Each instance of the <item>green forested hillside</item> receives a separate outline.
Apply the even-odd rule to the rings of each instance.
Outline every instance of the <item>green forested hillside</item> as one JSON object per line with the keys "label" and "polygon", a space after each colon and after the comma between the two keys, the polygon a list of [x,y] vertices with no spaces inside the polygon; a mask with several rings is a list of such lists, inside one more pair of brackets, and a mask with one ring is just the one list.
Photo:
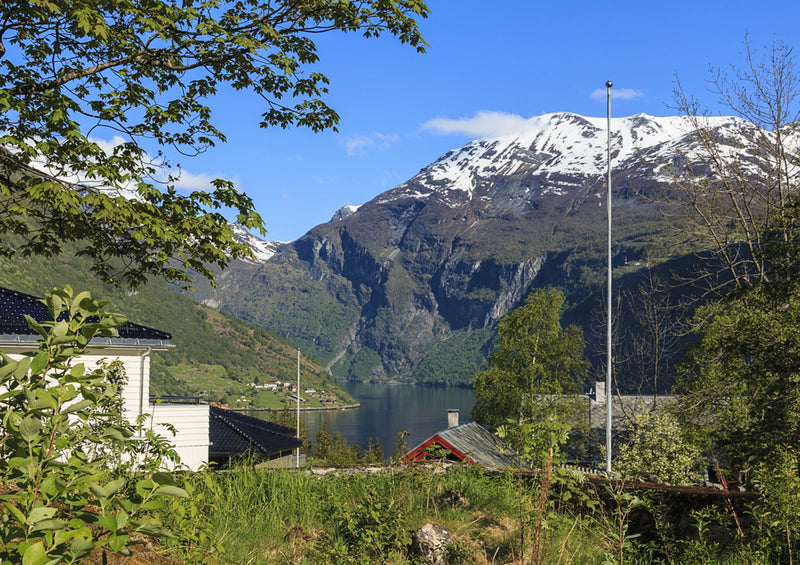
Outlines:
{"label": "green forested hillside", "polygon": [[[69,284],[76,290],[90,290],[95,297],[111,302],[108,309],[124,314],[132,321],[172,333],[174,349],[153,355],[151,391],[157,394],[201,395],[208,401],[223,402],[244,407],[282,407],[282,397],[248,385],[270,380],[295,381],[297,377],[297,349],[291,342],[264,329],[197,304],[188,297],[172,291],[163,280],[156,280],[137,290],[123,289],[103,284],[89,272],[86,260],[66,254],[51,259],[29,258],[23,261],[0,258],[0,285],[23,292],[41,296],[52,288]],[[333,384],[323,366],[301,354],[301,386],[333,392],[339,403],[351,403],[353,399]],[[309,398],[311,406],[318,403]]]}

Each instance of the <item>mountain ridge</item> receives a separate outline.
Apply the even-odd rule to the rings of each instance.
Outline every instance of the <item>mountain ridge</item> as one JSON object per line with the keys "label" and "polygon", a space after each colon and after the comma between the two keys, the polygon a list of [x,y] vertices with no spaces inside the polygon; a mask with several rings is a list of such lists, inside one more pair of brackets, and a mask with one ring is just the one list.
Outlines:
{"label": "mountain ridge", "polygon": [[[409,180],[313,228],[296,241],[277,245],[273,256],[261,264],[221,274],[220,287],[204,296],[236,315],[314,348],[315,355],[326,363],[340,356],[332,370],[340,377],[358,379],[404,378],[432,382],[467,382],[485,359],[475,355],[475,349],[485,351],[495,324],[536,286],[556,286],[566,291],[569,305],[583,304],[601,286],[604,266],[606,138],[605,120],[555,112],[532,118],[526,131],[473,141],[440,157]],[[613,261],[616,267],[637,262],[657,263],[677,254],[669,250],[671,223],[660,208],[674,181],[704,171],[689,119],[680,117],[657,118],[640,114],[612,120],[612,182],[615,223]],[[703,123],[717,134],[724,151],[741,151],[758,136],[754,126],[738,118],[704,118]],[[472,348],[451,352],[457,375],[415,375],[421,365],[433,366],[426,356],[457,336]],[[757,158],[743,159],[744,166],[758,166]]]}
{"label": "mountain ridge", "polygon": [[[32,256],[22,261],[0,257],[0,284],[11,289],[43,297],[48,290],[69,284],[77,291],[89,290],[95,298],[109,302],[106,310],[125,315],[131,321],[171,333],[173,346],[152,356],[151,371],[151,393],[161,395],[184,395],[199,396],[208,402],[228,402],[234,398],[241,407],[264,407],[265,392],[255,395],[254,383],[275,379],[294,382],[297,372],[297,348],[286,339],[272,332],[201,305],[186,297],[176,295],[163,279],[156,279],[135,290],[119,288],[104,284],[94,277],[88,277],[90,260],[78,256],[68,247],[62,255],[51,258]],[[342,404],[353,404],[353,399],[332,382],[323,367],[304,353],[302,359],[303,383],[318,390],[331,390]]]}

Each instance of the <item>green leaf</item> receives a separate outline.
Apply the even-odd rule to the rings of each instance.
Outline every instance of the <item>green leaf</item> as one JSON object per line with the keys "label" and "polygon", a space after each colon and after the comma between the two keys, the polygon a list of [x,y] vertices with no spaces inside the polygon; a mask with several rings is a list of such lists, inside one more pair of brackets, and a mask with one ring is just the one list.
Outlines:
{"label": "green leaf", "polygon": [[139,508],[140,510],[145,511],[161,510],[167,507],[167,504],[164,499],[151,499],[142,504]]}
{"label": "green leaf", "polygon": [[12,457],[8,460],[8,464],[10,468],[15,468],[27,466],[31,463],[31,460],[25,457]]}
{"label": "green leaf", "polygon": [[74,297],[70,306],[70,316],[74,317],[79,310],[85,310],[85,314],[91,314],[96,312],[97,308],[93,306],[89,291],[82,291]]}
{"label": "green leaf", "polygon": [[103,500],[108,498],[109,494],[104,487],[97,483],[92,483],[89,487],[90,491],[99,499]]}
{"label": "green leaf", "polygon": [[110,536],[108,540],[109,547],[115,551],[120,552],[124,548],[128,541],[129,537],[127,534],[119,535],[113,534],[115,535]]}
{"label": "green leaf", "polygon": [[69,413],[75,413],[91,407],[95,405],[93,401],[86,399],[82,400],[71,404],[65,408],[64,412]]}
{"label": "green leaf", "polygon": [[68,523],[67,521],[60,519],[46,519],[38,522],[32,527],[32,531],[59,530],[63,529]]}
{"label": "green leaf", "polygon": [[36,542],[25,550],[22,561],[22,565],[44,565],[48,560],[45,548],[42,542]]}
{"label": "green leaf", "polygon": [[18,361],[17,365],[14,369],[14,375],[17,380],[21,380],[27,376],[31,363],[31,359],[26,357]]}
{"label": "green leaf", "polygon": [[54,532],[54,538],[53,542],[56,546],[64,544],[68,542],[72,538],[73,532],[65,528],[61,528]]}
{"label": "green leaf", "polygon": [[7,501],[3,501],[4,506],[6,507],[16,520],[18,524],[22,525],[26,525],[27,522],[24,513],[12,502]]}
{"label": "green leaf", "polygon": [[48,332],[46,328],[45,328],[29,315],[25,314],[24,317],[28,326],[37,333],[44,338],[48,337]]}
{"label": "green leaf", "polygon": [[105,485],[105,489],[108,493],[109,496],[116,494],[119,490],[125,486],[127,482],[125,478],[119,478],[109,482]]}
{"label": "green leaf", "polygon": [[62,345],[71,343],[75,341],[75,337],[71,335],[62,335],[60,336],[56,336],[51,339],[50,342],[53,345]]}
{"label": "green leaf", "polygon": [[187,492],[183,489],[179,487],[172,485],[165,485],[157,488],[153,493],[157,495],[162,495],[180,498],[188,498],[189,496]]}
{"label": "green leaf", "polygon": [[31,364],[30,369],[31,373],[35,374],[39,374],[45,369],[48,364],[50,360],[50,356],[48,352],[42,351],[37,354],[34,358]]}
{"label": "green leaf", "polygon": [[[62,291],[58,291],[57,292],[55,288],[54,291],[45,296],[45,303],[54,319],[56,319],[60,313],[63,307],[64,303],[60,295]],[[65,290],[71,293],[68,286]]]}
{"label": "green leaf", "polygon": [[101,436],[102,438],[113,439],[119,441],[125,441],[129,436],[130,438],[130,433],[127,431],[117,427],[110,427],[102,432]]}
{"label": "green leaf", "polygon": [[175,483],[173,477],[170,473],[158,472],[154,472],[151,478],[153,482],[158,485],[171,485]]}
{"label": "green leaf", "polygon": [[157,524],[143,524],[136,528],[136,531],[151,536],[160,538],[175,539],[176,537],[173,533],[169,531],[162,526]]}
{"label": "green leaf", "polygon": [[42,481],[41,490],[47,496],[51,498],[64,491],[66,484],[62,477],[54,475],[50,475]]}
{"label": "green leaf", "polygon": [[33,509],[30,513],[27,518],[27,524],[35,524],[43,520],[50,519],[56,514],[57,510],[56,508],[48,507],[39,507]]}
{"label": "green leaf", "polygon": [[92,539],[82,538],[76,538],[70,546],[69,553],[74,559],[79,559],[89,554],[95,548],[95,543]]}
{"label": "green leaf", "polygon": [[[53,337],[60,338],[67,336],[69,330],[69,326],[67,322],[62,320],[55,323],[50,333]],[[71,342],[71,335],[70,340]]]}
{"label": "green leaf", "polygon": [[78,518],[74,518],[69,522],[69,526],[73,528],[72,534],[75,539],[92,539],[92,533],[90,528],[86,525],[84,521]]}
{"label": "green leaf", "polygon": [[18,362],[7,357],[3,353],[3,363],[0,367],[0,379],[4,379],[15,372]]}
{"label": "green leaf", "polygon": [[29,415],[24,418],[20,424],[19,428],[20,434],[24,441],[31,443],[39,439],[39,433],[42,426],[41,421],[34,417]]}
{"label": "green leaf", "polygon": [[97,521],[101,526],[110,531],[115,532],[118,528],[117,520],[114,516],[106,515],[100,515]]}
{"label": "green leaf", "polygon": [[119,529],[125,528],[128,523],[128,514],[124,510],[120,509],[116,516],[116,520]]}
{"label": "green leaf", "polygon": [[46,390],[41,389],[35,392],[36,404],[34,407],[35,409],[44,408],[49,408],[55,411],[58,409],[59,404],[57,400],[51,393]]}

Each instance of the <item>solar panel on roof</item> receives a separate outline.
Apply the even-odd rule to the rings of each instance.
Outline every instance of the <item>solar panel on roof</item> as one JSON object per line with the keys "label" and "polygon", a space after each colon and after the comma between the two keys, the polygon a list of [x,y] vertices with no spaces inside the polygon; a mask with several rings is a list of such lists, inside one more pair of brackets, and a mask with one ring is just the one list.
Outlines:
{"label": "solar panel on roof", "polygon": [[[0,287],[0,335],[37,335],[29,326],[24,318],[26,314],[38,322],[50,321],[51,316],[46,306],[37,297],[9,289],[4,287]],[[171,340],[170,333],[129,322],[118,328],[119,338],[158,340]]]}

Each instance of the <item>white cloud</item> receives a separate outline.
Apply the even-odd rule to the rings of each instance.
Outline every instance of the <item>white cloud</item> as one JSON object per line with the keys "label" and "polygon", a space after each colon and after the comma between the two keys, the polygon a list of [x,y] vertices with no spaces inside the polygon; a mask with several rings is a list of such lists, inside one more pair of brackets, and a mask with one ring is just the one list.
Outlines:
{"label": "white cloud", "polygon": [[472,138],[477,138],[510,135],[518,134],[524,132],[528,126],[529,120],[518,115],[493,111],[480,111],[474,117],[457,119],[439,118],[426,121],[421,128],[442,135],[461,135]]}
{"label": "white cloud", "polygon": [[[630,88],[616,88],[611,87],[611,95],[612,99],[621,100],[631,100],[644,96],[644,92]],[[606,100],[607,96],[607,89],[603,88],[599,88],[592,92],[590,96],[593,100]]]}
{"label": "white cloud", "polygon": [[363,153],[366,148],[374,144],[374,140],[368,136],[363,135],[359,135],[346,140],[345,145],[348,155],[350,156]]}
{"label": "white cloud", "polygon": [[[185,191],[204,190],[212,193],[215,189],[211,181],[221,177],[203,173],[192,173],[180,167],[174,168],[168,168],[163,165],[163,159],[154,159],[146,153],[142,155],[143,161],[154,167],[155,173],[148,178],[146,174],[144,179],[154,182],[157,186],[172,183],[177,189]],[[135,183],[130,180],[113,189],[103,183],[102,179],[88,178],[82,170],[74,171],[62,169],[54,170],[43,157],[34,160],[34,166],[40,170],[57,178],[75,185],[81,185],[99,190],[121,195],[127,198],[139,198]],[[114,149],[127,142],[122,136],[114,136],[110,139],[88,138],[109,155],[113,153]],[[239,178],[227,179],[232,181],[235,188],[239,190]]]}
{"label": "white cloud", "polygon": [[[204,173],[192,173],[181,168],[174,183],[176,188],[189,191],[198,190],[213,191],[212,181],[220,177],[211,175]],[[234,185],[238,185],[238,179],[227,179],[233,181]]]}
{"label": "white cloud", "polygon": [[368,148],[375,146],[381,149],[386,149],[398,140],[399,136],[395,134],[384,134],[376,132],[370,135],[358,135],[345,140],[344,144],[346,148],[348,156],[361,155],[365,154]]}
{"label": "white cloud", "polygon": [[112,153],[115,147],[123,144],[126,140],[119,136],[114,136],[111,140],[107,140],[96,138],[89,138],[90,141],[97,144],[101,148],[108,154]]}

